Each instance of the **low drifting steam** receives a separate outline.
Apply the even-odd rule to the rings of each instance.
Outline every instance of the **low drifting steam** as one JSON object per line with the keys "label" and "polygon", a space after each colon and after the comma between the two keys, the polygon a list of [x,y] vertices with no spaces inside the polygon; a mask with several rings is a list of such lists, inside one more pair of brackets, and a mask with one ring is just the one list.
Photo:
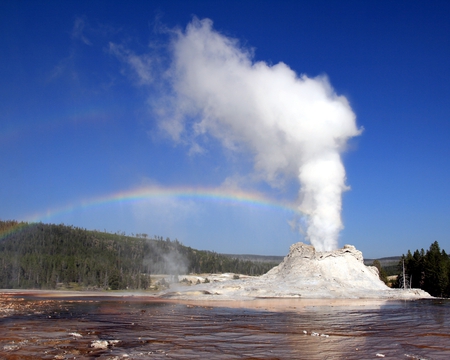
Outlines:
{"label": "low drifting steam", "polygon": [[265,181],[275,186],[285,177],[297,177],[299,182],[299,210],[306,216],[305,236],[319,252],[337,248],[339,231],[343,228],[341,217],[342,192],[347,189],[345,171],[340,155],[349,139],[360,134],[355,121],[355,116],[346,98],[335,93],[325,76],[310,78],[304,75],[299,76],[284,63],[269,65],[264,62],[254,62],[251,51],[240,46],[237,40],[225,36],[213,30],[211,19],[194,19],[185,30],[174,32],[170,49],[171,65],[166,75],[170,86],[169,95],[153,107],[162,120],[160,125],[176,141],[191,141],[191,151],[203,151],[196,139],[206,135],[215,136],[227,149],[250,152],[253,156],[255,170]]}

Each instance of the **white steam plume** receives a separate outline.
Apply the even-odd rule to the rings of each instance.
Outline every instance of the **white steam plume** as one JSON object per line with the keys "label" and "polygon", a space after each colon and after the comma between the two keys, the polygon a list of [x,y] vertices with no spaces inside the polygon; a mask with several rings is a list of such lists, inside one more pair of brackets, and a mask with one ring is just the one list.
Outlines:
{"label": "white steam plume", "polygon": [[197,135],[208,133],[219,139],[230,150],[242,145],[253,154],[255,169],[270,183],[274,185],[281,176],[297,176],[300,184],[300,210],[307,216],[306,238],[320,251],[328,251],[336,248],[339,233],[342,228],[341,213],[342,192],[346,190],[345,172],[340,155],[348,139],[359,134],[354,115],[345,97],[336,95],[326,77],[309,78],[305,75],[299,76],[284,63],[271,66],[263,62],[253,62],[251,52],[240,47],[237,41],[224,36],[213,30],[211,21],[194,19],[187,27],[185,32],[176,32],[171,49],[173,58],[169,73],[172,95],[169,107],[164,106],[163,126],[175,140],[181,138],[194,119],[192,130]]}

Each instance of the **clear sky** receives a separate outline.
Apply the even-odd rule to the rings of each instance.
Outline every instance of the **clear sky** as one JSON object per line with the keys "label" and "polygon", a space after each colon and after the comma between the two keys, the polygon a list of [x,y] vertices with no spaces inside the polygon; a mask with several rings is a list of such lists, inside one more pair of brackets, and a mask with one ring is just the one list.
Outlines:
{"label": "clear sky", "polygon": [[[298,228],[303,222],[296,209],[304,199],[298,179],[298,168],[291,167],[303,153],[303,139],[289,146],[290,131],[269,139],[258,121],[262,107],[264,116],[272,110],[271,103],[279,104],[274,126],[284,122],[284,109],[303,104],[294,87],[292,93],[279,91],[277,77],[260,79],[252,76],[258,66],[266,73],[283,73],[286,77],[330,83],[335,101],[345,96],[361,135],[346,133],[347,147],[338,149],[346,172],[346,184],[351,188],[342,195],[342,224],[337,244],[354,244],[367,258],[400,255],[409,249],[426,248],[435,240],[450,253],[450,2],[438,1],[149,1],[3,1],[0,5],[0,219],[62,223],[93,229],[170,237],[192,247],[226,253],[285,255],[292,243],[304,240]],[[187,24],[207,24],[206,18],[213,22],[206,36],[215,36],[243,59],[237,70],[227,68],[228,62],[213,65],[199,62],[188,41]],[[209,80],[205,84],[187,85],[187,75],[193,66]],[[272,155],[281,155],[288,165],[264,161]],[[262,97],[252,97],[247,108],[246,89],[253,88]],[[215,84],[220,94],[209,89],[204,98],[197,94]],[[214,103],[216,94],[221,104]],[[224,78],[214,76],[221,71]]]}

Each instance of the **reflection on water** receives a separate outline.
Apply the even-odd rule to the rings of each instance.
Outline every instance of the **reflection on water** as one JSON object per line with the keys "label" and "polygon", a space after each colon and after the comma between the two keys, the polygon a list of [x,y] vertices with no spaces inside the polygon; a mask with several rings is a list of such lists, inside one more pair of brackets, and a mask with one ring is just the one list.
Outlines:
{"label": "reflection on water", "polygon": [[354,301],[336,302],[328,300],[317,301],[293,300],[263,300],[238,304],[254,308],[232,307],[237,303],[219,303],[220,307],[204,303],[181,303],[136,297],[116,298],[99,297],[67,298],[36,298],[17,295],[17,298],[0,298],[0,359],[244,359],[375,359],[383,356],[387,359],[450,359],[450,302],[441,300],[399,301],[371,303]]}

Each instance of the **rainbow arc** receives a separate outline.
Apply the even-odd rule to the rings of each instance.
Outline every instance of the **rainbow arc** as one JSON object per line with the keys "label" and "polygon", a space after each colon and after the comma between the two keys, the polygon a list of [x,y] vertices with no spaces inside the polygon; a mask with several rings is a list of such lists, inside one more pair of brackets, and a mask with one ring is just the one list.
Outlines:
{"label": "rainbow arc", "polygon": [[[49,210],[29,216],[25,218],[28,223],[45,222],[51,222],[52,218],[77,211],[118,203],[125,203],[156,200],[162,198],[170,198],[219,203],[227,205],[235,205],[278,210],[300,215],[297,205],[290,203],[273,200],[257,192],[249,192],[240,190],[221,188],[172,187],[174,188],[150,186],[106,195],[85,200]],[[15,229],[11,229],[4,233],[0,233],[0,238],[13,231],[19,231],[28,224],[18,224]]]}

